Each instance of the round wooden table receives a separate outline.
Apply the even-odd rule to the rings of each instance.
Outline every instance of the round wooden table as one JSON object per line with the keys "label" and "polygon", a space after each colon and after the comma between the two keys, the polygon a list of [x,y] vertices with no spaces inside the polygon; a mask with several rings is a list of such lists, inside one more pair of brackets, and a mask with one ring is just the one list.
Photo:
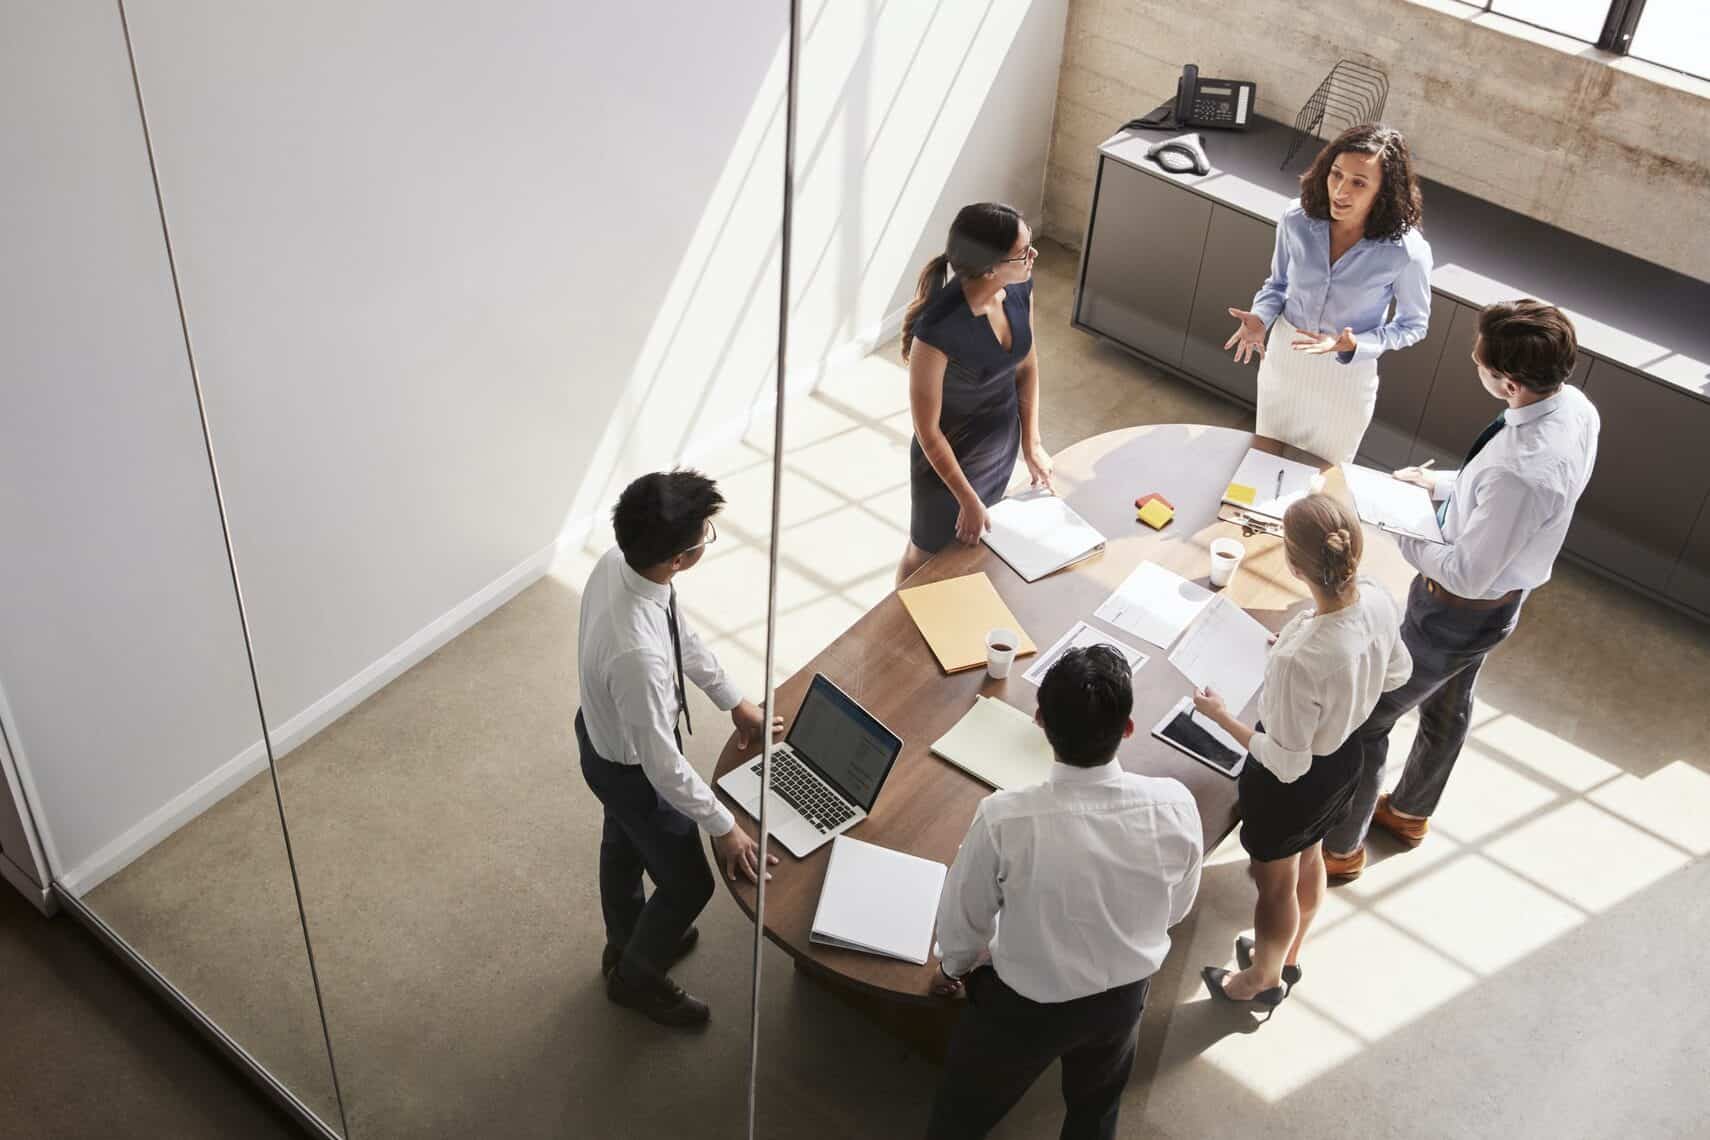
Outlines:
{"label": "round wooden table", "polygon": [[[1262,534],[1244,537],[1240,527],[1217,519],[1222,491],[1250,447],[1314,465],[1327,472],[1325,492],[1348,499],[1341,473],[1312,455],[1251,433],[1207,426],[1155,425],[1110,432],[1075,444],[1054,456],[1056,492],[1108,539],[1104,553],[1029,585],[986,547],[952,544],[908,580],[913,586],[983,570],[1041,652],[1095,610],[1138,564],[1150,560],[1208,587],[1209,543],[1219,537],[1243,541],[1247,554],[1227,593],[1263,624],[1276,631],[1310,596],[1284,565],[1281,539]],[[902,737],[905,745],[868,819],[849,833],[856,838],[950,864],[978,803],[992,789],[929,752],[930,745],[958,721],[980,693],[1001,698],[1032,715],[1038,690],[1022,678],[1029,659],[1021,658],[1006,680],[990,680],[983,668],[946,676],[893,591],[777,690],[776,708],[787,719],[793,717],[815,672],[823,672]],[[868,998],[900,1003],[937,1003],[928,990],[936,964],[919,965],[813,944],[809,937],[831,844],[800,860],[771,843],[780,860],[766,891],[766,935],[795,958],[798,968]],[[1198,803],[1208,852],[1236,823],[1236,783],[1151,737],[1150,728],[1192,687],[1167,660],[1167,652],[1125,633],[1111,632],[1151,656],[1135,677],[1134,736],[1123,743],[1118,756],[1128,771],[1182,780]],[[1367,525],[1363,572],[1379,579],[1400,599],[1413,572],[1386,535]],[[1135,498],[1156,491],[1176,506],[1175,519],[1159,532],[1135,520]],[[732,736],[717,762],[718,777],[758,753],[756,744],[739,751]],[[755,886],[725,879],[735,899],[752,919],[755,907]],[[726,805],[751,829],[754,822],[721,792]]]}

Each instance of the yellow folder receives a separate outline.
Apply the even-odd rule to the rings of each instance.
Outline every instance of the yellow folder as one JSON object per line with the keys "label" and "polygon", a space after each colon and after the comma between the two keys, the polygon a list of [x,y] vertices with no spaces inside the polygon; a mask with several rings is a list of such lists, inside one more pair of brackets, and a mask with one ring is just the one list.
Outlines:
{"label": "yellow folder", "polygon": [[1019,634],[1018,657],[1033,654],[1038,650],[995,589],[984,571],[899,591],[898,596],[947,674],[984,666],[987,659],[986,635],[996,628],[1007,628]]}

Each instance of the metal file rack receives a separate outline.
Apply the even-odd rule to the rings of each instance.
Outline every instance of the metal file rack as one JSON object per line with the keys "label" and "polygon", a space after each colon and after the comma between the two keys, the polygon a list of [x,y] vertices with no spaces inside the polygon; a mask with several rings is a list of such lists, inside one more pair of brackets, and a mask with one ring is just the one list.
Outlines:
{"label": "metal file rack", "polygon": [[1362,123],[1379,121],[1387,102],[1388,84],[1386,73],[1372,66],[1343,58],[1338,61],[1302,107],[1294,122],[1296,134],[1280,167],[1286,169],[1299,151],[1305,138],[1310,135],[1322,141],[1324,124],[1328,120],[1342,129]]}

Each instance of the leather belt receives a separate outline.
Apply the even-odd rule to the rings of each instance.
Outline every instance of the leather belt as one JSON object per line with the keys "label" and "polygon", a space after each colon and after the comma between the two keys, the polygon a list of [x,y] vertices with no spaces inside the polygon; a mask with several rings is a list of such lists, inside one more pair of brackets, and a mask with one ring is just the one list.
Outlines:
{"label": "leather belt", "polygon": [[1425,581],[1425,587],[1428,593],[1449,605],[1460,608],[1476,610],[1493,610],[1519,600],[1523,594],[1523,590],[1515,589],[1495,599],[1472,599],[1463,597],[1448,590],[1440,584],[1427,577]]}

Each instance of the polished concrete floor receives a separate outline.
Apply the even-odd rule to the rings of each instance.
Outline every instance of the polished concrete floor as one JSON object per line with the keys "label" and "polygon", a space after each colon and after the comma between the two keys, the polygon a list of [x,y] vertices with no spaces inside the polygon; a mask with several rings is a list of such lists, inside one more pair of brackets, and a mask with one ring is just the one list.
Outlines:
{"label": "polished concrete floor", "polygon": [[[1308,978],[1268,1024],[1208,1004],[1196,978],[1200,964],[1227,962],[1232,936],[1250,927],[1253,893],[1237,848],[1214,854],[1200,901],[1155,986],[1120,1130],[1132,1137],[1701,1137],[1710,1051],[1703,1010],[1710,969],[1693,949],[1710,936],[1710,701],[1710,631],[1572,566],[1562,566],[1484,673],[1474,737],[1425,846],[1407,854],[1374,840],[1375,865],[1361,881],[1334,892],[1303,958]],[[571,734],[577,594],[594,550],[568,556],[551,574],[282,762],[281,783],[353,1137],[737,1136],[745,1104],[752,930],[721,891],[702,918],[703,942],[678,975],[716,1011],[704,1035],[673,1035],[605,1003],[596,968],[601,936],[593,874],[599,815],[576,770]],[[302,1002],[301,954],[285,935],[276,840],[262,842],[270,791],[231,799],[99,889],[94,904],[262,1056],[280,1057],[312,1103],[327,1096]],[[892,347],[837,376],[791,410],[781,545],[779,671],[790,673],[886,592],[906,526],[907,381]],[[767,1137],[914,1135],[922,1122],[937,1070],[791,971],[782,953],[766,948],[761,994],[759,1134]],[[1068,328],[1074,254],[1048,244],[1037,273],[1044,435],[1054,449],[1108,429],[1152,421],[1247,426],[1251,415]],[[701,458],[732,499],[706,561],[679,585],[685,606],[741,682],[758,692],[763,661],[769,456],[759,436]],[[1055,1134],[1056,1090],[1048,1074],[996,1134],[1016,1138]],[[257,914],[219,916],[230,938],[210,937],[189,899],[241,907],[239,882],[255,884]],[[697,696],[691,758],[707,769],[723,737],[717,712]]]}

